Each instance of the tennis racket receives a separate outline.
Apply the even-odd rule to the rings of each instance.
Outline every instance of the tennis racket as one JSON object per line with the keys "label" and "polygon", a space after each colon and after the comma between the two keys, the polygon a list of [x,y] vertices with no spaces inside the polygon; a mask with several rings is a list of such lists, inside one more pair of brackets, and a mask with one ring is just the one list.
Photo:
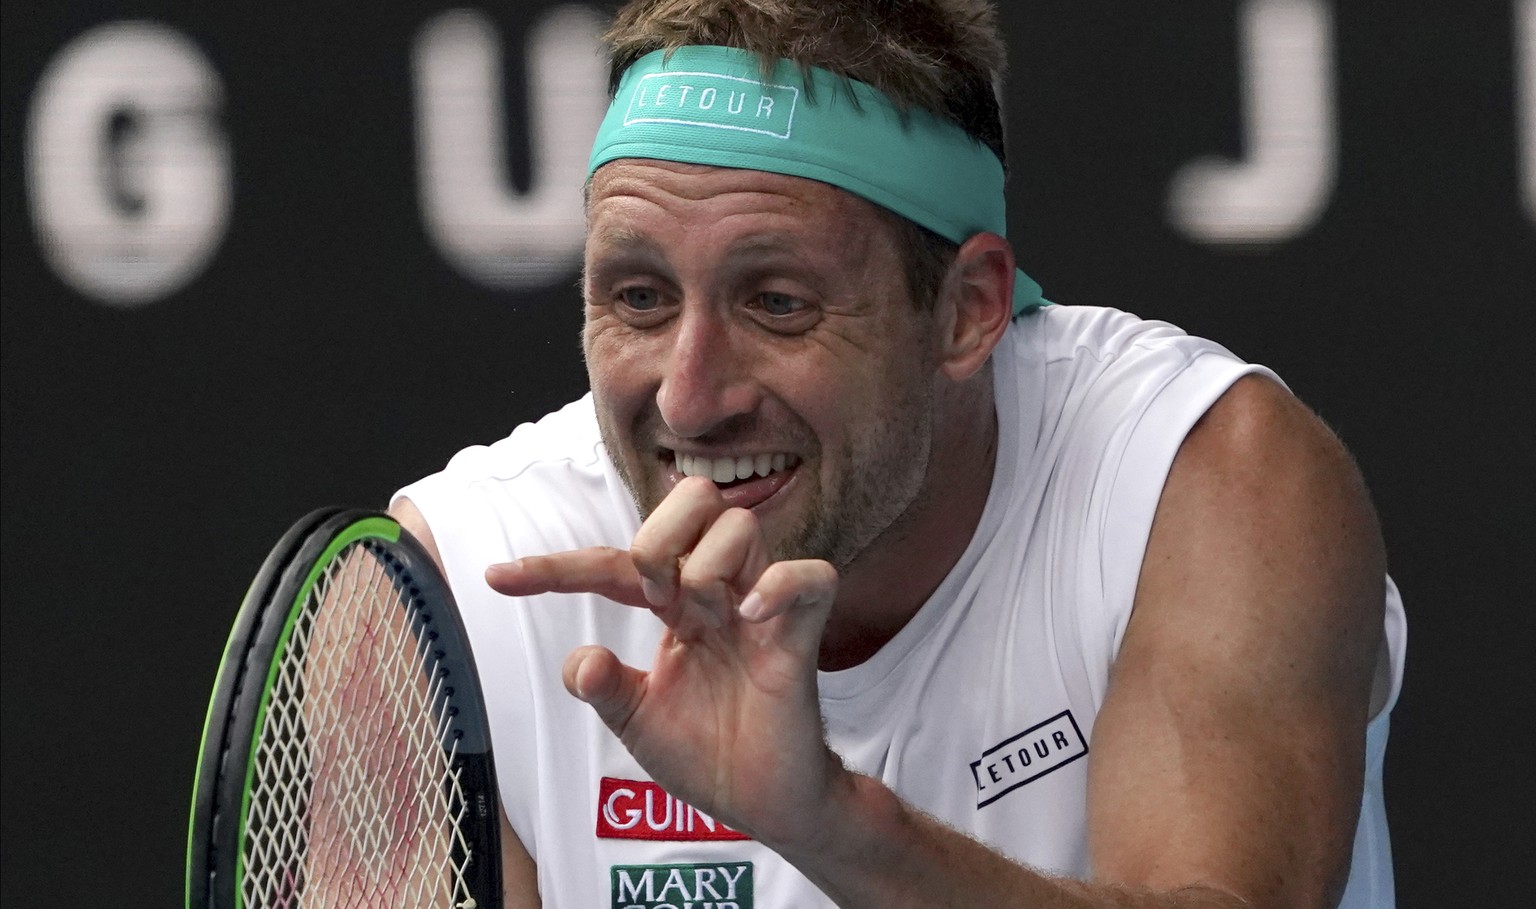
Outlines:
{"label": "tennis racket", "polygon": [[467,638],[449,589],[429,555],[396,521],[380,513],[326,508],[307,516],[283,536],[256,576],[235,621],[211,699],[194,787],[188,842],[186,909],[499,909],[502,905],[498,804],[484,703]]}

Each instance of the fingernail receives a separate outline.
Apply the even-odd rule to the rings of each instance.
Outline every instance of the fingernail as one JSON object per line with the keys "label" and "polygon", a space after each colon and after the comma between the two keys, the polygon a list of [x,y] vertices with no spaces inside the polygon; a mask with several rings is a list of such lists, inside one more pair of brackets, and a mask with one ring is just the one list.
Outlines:
{"label": "fingernail", "polygon": [[643,596],[652,606],[663,606],[668,602],[668,598],[660,585],[648,577],[641,577],[641,584]]}
{"label": "fingernail", "polygon": [[751,621],[758,621],[766,610],[766,606],[762,597],[757,591],[751,591],[741,602],[738,607],[739,614],[745,619]]}

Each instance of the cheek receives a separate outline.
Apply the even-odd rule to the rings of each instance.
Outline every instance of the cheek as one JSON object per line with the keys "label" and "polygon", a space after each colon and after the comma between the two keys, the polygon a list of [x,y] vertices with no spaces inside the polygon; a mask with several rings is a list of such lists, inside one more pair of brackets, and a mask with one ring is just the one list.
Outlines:
{"label": "cheek", "polygon": [[617,331],[605,321],[590,322],[584,327],[582,339],[583,353],[590,379],[595,389],[601,384],[607,385],[624,372],[623,362],[625,355],[625,346],[619,336],[622,332]]}
{"label": "cheek", "polygon": [[582,339],[590,386],[600,410],[621,419],[644,406],[645,401],[654,396],[657,380],[652,358],[646,355],[643,344],[623,332],[589,328]]}
{"label": "cheek", "polygon": [[[835,381],[825,383],[819,394],[825,401],[823,406],[841,412],[850,422],[874,418],[884,419],[890,409],[909,397],[908,389],[921,380],[917,371],[892,355],[867,357],[856,363],[846,363]],[[893,344],[887,350],[894,351],[899,349]]]}
{"label": "cheek", "polygon": [[823,402],[815,418],[826,442],[836,446],[835,450],[856,455],[913,442],[907,438],[892,438],[920,431],[923,421],[922,411],[930,407],[926,378],[914,368],[887,363],[866,363],[868,368],[855,375],[846,377],[846,382],[830,400]]}

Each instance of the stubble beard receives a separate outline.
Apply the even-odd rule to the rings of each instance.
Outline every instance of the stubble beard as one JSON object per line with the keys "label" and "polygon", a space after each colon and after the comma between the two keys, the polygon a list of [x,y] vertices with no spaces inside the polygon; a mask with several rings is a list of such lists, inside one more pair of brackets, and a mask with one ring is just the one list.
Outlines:
{"label": "stubble beard", "polygon": [[[642,486],[624,455],[627,449],[621,445],[621,439],[599,409],[598,424],[601,440],[610,461],[636,507],[638,515],[642,523],[652,514],[663,498],[660,489],[651,490],[649,484]],[[653,476],[641,467],[639,472],[648,477]]]}
{"label": "stubble beard", "polygon": [[928,481],[932,447],[932,404],[927,395],[916,395],[896,403],[887,418],[874,423],[875,431],[865,440],[850,440],[837,450],[830,481],[825,479],[796,527],[772,547],[775,560],[820,559],[830,563],[843,575],[879,538],[899,531]]}

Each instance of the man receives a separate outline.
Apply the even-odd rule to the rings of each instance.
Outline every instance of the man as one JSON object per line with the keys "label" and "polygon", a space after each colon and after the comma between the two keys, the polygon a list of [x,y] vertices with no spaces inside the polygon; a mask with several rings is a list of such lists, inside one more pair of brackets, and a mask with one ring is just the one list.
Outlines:
{"label": "man", "polygon": [[466,613],[492,710],[513,906],[1119,906],[1387,906],[1393,898],[1379,777],[1387,714],[1401,672],[1402,620],[1372,509],[1352,462],[1334,437],[1267,372],[1173,328],[1104,309],[1045,306],[1003,237],[1001,129],[990,85],[1004,58],[989,7],[979,3],[650,0],[625,7],[612,30],[616,96],[593,150],[584,277],[589,396],[487,448],[473,448],[396,498],[394,513],[435,547]]}

